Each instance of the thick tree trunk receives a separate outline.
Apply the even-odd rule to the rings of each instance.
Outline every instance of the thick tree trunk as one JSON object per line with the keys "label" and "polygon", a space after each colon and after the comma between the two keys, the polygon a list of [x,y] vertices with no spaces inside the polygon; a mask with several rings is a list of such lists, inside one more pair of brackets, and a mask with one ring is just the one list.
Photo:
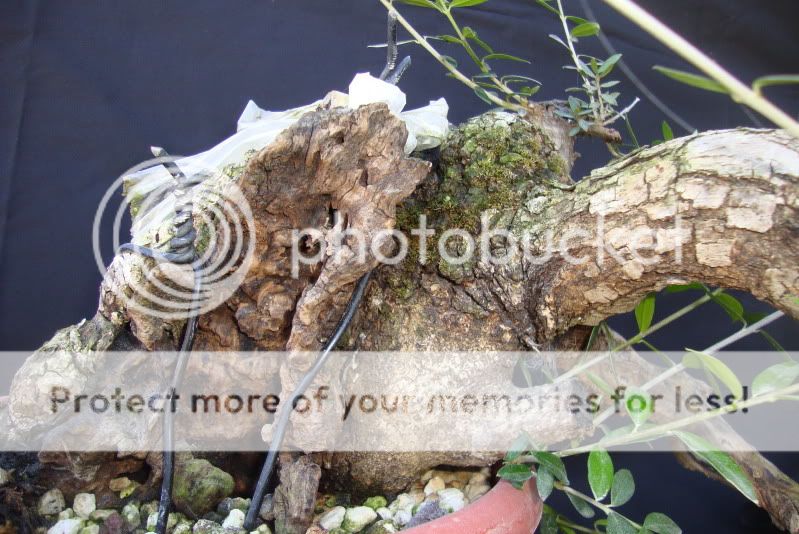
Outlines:
{"label": "thick tree trunk", "polygon": [[[290,276],[291,230],[313,227],[328,239],[333,237],[332,209],[345,216],[345,228],[362,231],[368,240],[394,225],[408,232],[423,213],[439,237],[443,229],[461,227],[478,239],[481,233],[506,229],[508,236],[495,235],[485,243],[501,264],[478,258],[458,265],[431,246],[424,264],[422,248],[414,244],[405,263],[379,268],[342,348],[369,350],[531,350],[580,325],[592,325],[613,314],[629,310],[645,294],[673,283],[696,281],[745,290],[796,317],[799,313],[799,245],[796,222],[799,208],[799,143],[779,130],[732,130],[694,135],[635,152],[573,185],[569,176],[573,151],[564,126],[552,117],[524,118],[503,113],[488,113],[453,131],[443,146],[435,173],[428,162],[404,156],[405,128],[383,105],[368,105],[353,111],[326,108],[309,114],[253,158],[236,180],[256,215],[256,259],[239,290],[225,304],[201,317],[196,350],[288,350],[290,355],[278,373],[285,398],[311,364],[307,352],[317,350],[338,320],[356,280],[378,263],[370,251],[365,264],[355,261],[355,243],[347,241],[339,253],[302,267],[298,277]],[[47,381],[49,351],[69,347],[100,351],[115,347],[174,348],[183,324],[136,312],[117,297],[146,259],[131,254],[117,255],[104,281],[99,312],[90,322],[62,331],[26,363],[15,379],[8,415],[17,431],[33,431],[40,416],[34,386]],[[494,461],[498,455],[414,454],[383,456],[368,454],[317,455],[317,460],[335,476],[364,489],[406,480],[437,464],[480,465]],[[587,433],[583,425],[557,426],[554,418],[544,418],[528,431],[544,445]],[[91,361],[61,361],[59,373],[82,377],[94,370]],[[305,419],[293,429],[294,442],[303,443],[320,422]],[[794,521],[764,499],[761,503],[781,526],[794,528]],[[252,368],[242,380],[267,381],[274,368]],[[456,257],[464,246],[451,239],[444,251]],[[377,248],[388,252],[392,238],[382,237]],[[638,251],[630,245],[629,235],[638,235]]]}

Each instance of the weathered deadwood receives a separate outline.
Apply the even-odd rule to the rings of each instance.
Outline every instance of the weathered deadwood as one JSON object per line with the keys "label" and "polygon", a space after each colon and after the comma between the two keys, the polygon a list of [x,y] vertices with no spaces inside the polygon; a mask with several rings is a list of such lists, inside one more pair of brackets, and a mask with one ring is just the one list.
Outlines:
{"label": "weathered deadwood", "polygon": [[[413,254],[401,267],[381,267],[344,347],[371,350],[510,350],[530,348],[580,324],[593,324],[612,314],[631,309],[643,294],[675,282],[696,280],[745,290],[795,315],[797,311],[797,228],[799,149],[796,141],[776,131],[737,130],[694,135],[640,151],[597,172],[571,190],[565,190],[572,154],[566,135],[552,135],[553,121],[542,127],[513,115],[493,113],[480,118],[453,133],[442,148],[438,175],[429,175],[396,215],[400,229],[413,229],[415,214],[428,213],[429,225],[440,229],[459,226],[476,235],[484,229],[507,229],[514,236],[530,235],[533,254],[543,252],[550,229],[555,246],[566,235],[572,256],[590,255],[591,261],[575,266],[566,261],[562,249],[543,262],[528,261],[521,247],[500,239],[491,239],[491,251],[509,255],[505,266],[477,260],[461,265],[449,264],[434,253],[423,266]],[[289,276],[292,229],[312,227],[331,232],[330,209],[346,215],[347,227],[361,229],[368,238],[395,223],[395,209],[428,173],[429,164],[402,154],[406,133],[401,123],[378,104],[351,111],[332,109],[309,114],[253,159],[237,180],[256,213],[256,261],[241,288],[226,304],[201,317],[197,350],[290,349],[293,354],[279,372],[285,396],[311,362],[299,351],[318,348],[338,318],[354,281],[376,263],[370,255],[365,265],[352,262],[352,248],[302,269],[299,278]],[[182,325],[131,313],[113,296],[140,257],[117,256],[104,283],[98,324],[112,324],[113,333],[130,332],[130,342],[150,349],[174,346]],[[634,256],[623,238],[644,225],[654,232],[659,263],[648,266]],[[453,454],[407,465],[394,464],[394,475],[412,476],[438,463],[483,464],[487,459]],[[344,454],[330,460],[330,467],[344,466],[367,482],[375,480],[375,457]],[[594,260],[595,241],[575,234],[575,229],[596,230],[599,214],[610,246],[602,260]],[[18,376],[19,384],[39,380],[41,372],[27,363]],[[11,414],[23,421],[26,396],[12,397]],[[673,237],[685,237],[680,263]],[[294,433],[313,435],[313,423],[306,423]],[[682,230],[673,231],[677,216],[681,217]],[[489,216],[485,225],[479,218],[484,210]]]}
{"label": "weathered deadwood", "polygon": [[295,459],[289,454],[282,454],[279,460],[280,480],[274,494],[274,505],[275,527],[277,534],[304,534],[312,522],[316,501],[317,492],[321,475],[321,468],[305,455]]}

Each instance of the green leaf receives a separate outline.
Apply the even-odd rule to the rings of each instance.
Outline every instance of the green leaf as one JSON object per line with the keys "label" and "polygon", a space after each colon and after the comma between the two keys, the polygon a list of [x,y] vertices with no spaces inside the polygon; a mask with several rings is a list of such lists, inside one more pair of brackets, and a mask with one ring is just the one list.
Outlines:
{"label": "green leaf", "polygon": [[453,0],[450,4],[450,8],[457,8],[470,7],[482,4],[489,0]]}
{"label": "green leaf", "polygon": [[654,405],[651,394],[645,391],[635,387],[629,387],[625,392],[624,405],[626,410],[636,427],[643,425],[651,416],[653,412]]}
{"label": "green leaf", "polygon": [[566,16],[565,18],[569,21],[576,25],[584,24],[589,22],[591,22],[583,18],[575,16]]}
{"label": "green leaf", "polygon": [[457,68],[458,64],[457,60],[450,56],[445,55],[441,55],[441,58],[450,65],[455,68]]}
{"label": "green leaf", "polygon": [[495,104],[491,99],[489,95],[493,95],[496,96],[496,93],[487,91],[481,87],[478,86],[473,89],[479,98],[480,98],[485,102],[491,105]]}
{"label": "green leaf", "polygon": [[618,61],[622,58],[622,54],[618,53],[614,54],[604,61],[601,67],[598,72],[599,76],[604,76],[610,73],[613,68]]}
{"label": "green leaf", "polygon": [[726,293],[720,293],[713,296],[714,302],[721,306],[734,322],[744,321],[744,309],[742,304],[734,297]]}
{"label": "green leaf", "polygon": [[458,44],[462,44],[462,41],[457,37],[450,35],[444,34],[440,35],[427,37],[430,39],[438,40],[449,43]]}
{"label": "green leaf", "polygon": [[539,5],[540,6],[546,9],[556,16],[560,16],[559,11],[549,4],[550,0],[536,0],[536,1]]}
{"label": "green leaf", "polygon": [[651,325],[655,309],[655,293],[648,293],[635,308],[634,312],[637,324],[639,329],[639,333],[642,333],[648,329]]}
{"label": "green leaf", "polygon": [[589,453],[587,468],[588,468],[588,479],[591,490],[596,500],[601,501],[608,493],[611,489],[614,478],[614,470],[612,460],[609,454],[603,450],[594,450]]}
{"label": "green leaf", "polygon": [[771,75],[758,78],[752,83],[752,88],[755,93],[761,94],[762,88],[769,86],[793,84],[799,84],[799,75]]}
{"label": "green leaf", "polygon": [[595,516],[595,511],[591,505],[591,504],[586,501],[580,497],[576,496],[571,493],[566,493],[567,497],[574,507],[577,512],[583,517],[589,519]]}
{"label": "green leaf", "polygon": [[519,75],[508,75],[502,76],[501,81],[506,84],[517,83],[532,83],[537,85],[541,85],[541,82],[537,80],[530,77]]}
{"label": "green leaf", "polygon": [[731,392],[739,399],[743,398],[743,389],[741,383],[735,374],[724,362],[713,356],[697,351],[691,349],[687,349],[689,353],[684,356],[682,363],[688,368],[701,369],[705,369],[711,373],[724,383]]}
{"label": "green leaf", "polygon": [[538,92],[541,88],[540,86],[524,86],[519,89],[518,94],[522,95],[523,96],[528,97],[532,96]]}
{"label": "green leaf", "polygon": [[422,7],[427,8],[438,9],[436,5],[432,2],[428,0],[397,0],[401,3],[413,6]]}
{"label": "green leaf", "polygon": [[673,131],[667,121],[664,120],[661,125],[661,129],[664,141],[668,141],[673,139],[674,137]]}
{"label": "green leaf", "polygon": [[530,449],[531,445],[530,440],[527,434],[523,433],[514,440],[506,454],[504,461],[508,463],[512,462],[518,458],[521,454]]}
{"label": "green leaf", "polygon": [[611,490],[611,506],[620,506],[628,502],[632,497],[635,491],[635,483],[632,473],[626,469],[621,469],[615,473]]}
{"label": "green leaf", "polygon": [[472,40],[478,44],[482,48],[486,51],[490,53],[494,52],[492,48],[486,43],[478,37],[477,32],[472,29],[472,28],[468,26],[463,28],[462,32],[465,37]]}
{"label": "green leaf", "polygon": [[752,388],[753,396],[761,395],[790,386],[799,378],[799,363],[791,361],[778,364],[769,367],[757,375],[752,382]]}
{"label": "green leaf", "polygon": [[705,291],[705,287],[703,284],[696,282],[692,282],[692,283],[680,285],[670,285],[665,288],[665,293],[678,293],[686,291],[693,290]]}
{"label": "green leaf", "polygon": [[599,32],[600,28],[599,24],[592,22],[588,22],[577,25],[570,32],[571,36],[575,38],[593,36]]}
{"label": "green leaf", "polygon": [[757,496],[750,480],[739,465],[734,461],[730,455],[723,451],[713,450],[717,448],[700,436],[684,431],[675,431],[674,434],[695,454],[701,459],[712,466],[722,477],[753,503],[758,504]]}
{"label": "green leaf", "polygon": [[638,530],[626,518],[615,512],[610,512],[608,515],[608,522],[606,532],[608,534],[637,534]]}
{"label": "green leaf", "polygon": [[559,526],[558,528],[557,519],[558,515],[556,511],[549,506],[545,504],[543,508],[543,512],[541,521],[539,527],[541,534],[558,534]]}
{"label": "green leaf", "polygon": [[549,34],[549,38],[560,44],[568,50],[569,46],[558,36],[554,34]]}
{"label": "green leaf", "polygon": [[565,466],[559,457],[549,452],[543,451],[534,451],[532,454],[536,462],[548,470],[560,481],[565,484],[569,484]]}
{"label": "green leaf", "polygon": [[481,59],[484,61],[496,59],[505,60],[515,61],[530,64],[528,60],[507,54],[501,53],[493,53],[485,56]]}
{"label": "green leaf", "polygon": [[720,84],[711,78],[687,72],[654,65],[653,69],[675,80],[688,85],[705,90],[725,94],[729,92]]}
{"label": "green leaf", "polygon": [[523,464],[508,464],[499,469],[497,474],[500,478],[509,482],[519,489],[526,481],[533,477],[533,473],[529,467]]}
{"label": "green leaf", "polygon": [[540,498],[544,501],[549,497],[554,487],[554,476],[545,467],[539,466],[536,473],[536,485]]}
{"label": "green leaf", "polygon": [[653,512],[646,516],[643,526],[648,530],[657,534],[681,534],[682,532],[681,528],[672,520],[666,515],[661,513]]}

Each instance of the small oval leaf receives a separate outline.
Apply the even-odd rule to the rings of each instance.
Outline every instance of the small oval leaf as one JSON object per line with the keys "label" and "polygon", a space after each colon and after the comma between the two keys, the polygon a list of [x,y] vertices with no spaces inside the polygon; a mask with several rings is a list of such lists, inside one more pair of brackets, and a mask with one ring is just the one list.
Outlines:
{"label": "small oval leaf", "polygon": [[538,451],[532,453],[537,463],[551,472],[557,479],[565,484],[569,483],[565,466],[559,457],[551,453],[544,451]]}
{"label": "small oval leaf", "polygon": [[611,490],[611,506],[621,506],[628,502],[632,497],[635,491],[635,483],[632,473],[626,469],[621,469],[615,473]]}
{"label": "small oval leaf", "polygon": [[599,24],[592,22],[585,22],[587,23],[580,24],[574,27],[570,32],[571,36],[575,38],[593,36],[599,32],[600,28]]}
{"label": "small oval leaf", "polygon": [[615,512],[610,512],[608,515],[608,520],[606,532],[608,534],[638,534],[638,530],[626,518]]}
{"label": "small oval leaf", "polygon": [[614,470],[612,460],[609,454],[603,450],[594,450],[590,452],[588,459],[588,479],[591,490],[596,500],[601,501],[608,493],[611,489],[614,477]]}
{"label": "small oval leaf", "polygon": [[689,368],[705,369],[711,373],[724,383],[730,391],[739,399],[743,399],[743,388],[741,383],[735,374],[724,362],[713,356],[697,351],[691,349],[687,349],[689,353],[684,356],[682,364]]}
{"label": "small oval leaf", "polygon": [[567,497],[574,507],[577,512],[583,517],[589,519],[595,517],[595,511],[591,505],[586,501],[580,497],[576,496],[571,493],[566,493]]}
{"label": "small oval leaf", "polygon": [[469,7],[479,5],[484,3],[489,0],[453,0],[450,4],[450,8],[458,8]]}
{"label": "small oval leaf", "polygon": [[648,293],[635,308],[634,312],[637,324],[639,328],[639,333],[642,333],[650,327],[654,316],[656,295],[653,293]]}
{"label": "small oval leaf", "polygon": [[536,486],[540,497],[544,502],[549,497],[554,487],[554,476],[544,467],[539,466],[539,467],[536,473]]}
{"label": "small oval leaf", "polygon": [[753,396],[761,395],[790,386],[799,378],[799,363],[791,361],[774,365],[764,370],[755,377],[752,383],[752,388]]}
{"label": "small oval leaf", "polygon": [[654,512],[647,515],[643,525],[645,529],[657,534],[681,534],[682,532],[681,528],[672,520],[664,514],[656,512]]}

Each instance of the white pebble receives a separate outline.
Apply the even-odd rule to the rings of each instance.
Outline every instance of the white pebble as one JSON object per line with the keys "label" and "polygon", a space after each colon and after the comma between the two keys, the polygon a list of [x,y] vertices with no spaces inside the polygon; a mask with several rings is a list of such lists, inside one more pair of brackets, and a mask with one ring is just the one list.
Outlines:
{"label": "white pebble", "polygon": [[85,519],[89,518],[90,514],[96,510],[96,500],[94,494],[80,493],[75,496],[72,508],[78,516]]}
{"label": "white pebble", "polygon": [[59,521],[48,530],[46,534],[77,534],[81,527],[83,520],[75,518],[70,519],[63,519]]}
{"label": "white pebble", "polygon": [[332,530],[340,527],[345,517],[346,509],[342,506],[337,506],[324,513],[319,519],[319,526],[326,530]]}
{"label": "white pebble", "polygon": [[245,519],[245,513],[238,509],[233,509],[225,519],[222,524],[223,528],[239,529],[243,527]]}
{"label": "white pebble", "polygon": [[376,512],[381,519],[391,519],[392,517],[392,512],[386,507],[381,507],[376,510]]}
{"label": "white pebble", "polygon": [[448,488],[450,489],[445,489],[438,492],[439,499],[438,503],[440,508],[449,513],[455,512],[463,508],[465,505],[464,493],[459,490],[454,488]]}
{"label": "white pebble", "polygon": [[368,525],[377,519],[377,513],[372,509],[365,506],[360,506],[348,509],[347,508],[341,528],[349,532],[359,532],[365,528]]}
{"label": "white pebble", "polygon": [[10,476],[9,472],[1,468],[0,469],[0,487],[1,487],[7,484],[10,480]]}

